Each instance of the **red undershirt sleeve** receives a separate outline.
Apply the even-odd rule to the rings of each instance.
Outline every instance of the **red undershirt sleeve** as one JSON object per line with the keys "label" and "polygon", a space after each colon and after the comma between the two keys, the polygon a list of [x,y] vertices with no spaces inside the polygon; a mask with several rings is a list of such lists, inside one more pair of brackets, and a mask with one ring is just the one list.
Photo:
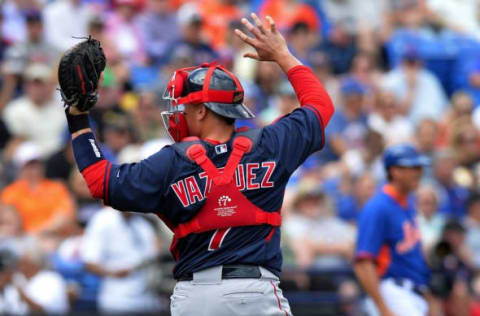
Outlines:
{"label": "red undershirt sleeve", "polygon": [[334,106],[330,97],[319,80],[312,71],[311,69],[303,65],[299,65],[292,68],[287,72],[287,76],[295,91],[301,105],[312,109],[316,114],[320,116],[324,128],[325,128],[334,112]]}

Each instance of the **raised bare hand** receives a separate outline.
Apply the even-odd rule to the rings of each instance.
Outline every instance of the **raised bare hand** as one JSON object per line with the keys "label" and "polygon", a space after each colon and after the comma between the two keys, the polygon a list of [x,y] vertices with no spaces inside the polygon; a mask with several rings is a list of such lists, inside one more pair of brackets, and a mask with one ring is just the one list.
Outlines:
{"label": "raised bare hand", "polygon": [[254,35],[254,37],[250,37],[237,28],[234,32],[246,43],[253,47],[257,52],[247,53],[243,56],[255,59],[259,61],[278,61],[285,56],[290,55],[285,39],[277,29],[274,20],[269,16],[266,17],[267,25],[264,25],[255,13],[251,13],[251,17],[255,25],[252,24],[248,19],[244,18],[241,21],[246,28]]}

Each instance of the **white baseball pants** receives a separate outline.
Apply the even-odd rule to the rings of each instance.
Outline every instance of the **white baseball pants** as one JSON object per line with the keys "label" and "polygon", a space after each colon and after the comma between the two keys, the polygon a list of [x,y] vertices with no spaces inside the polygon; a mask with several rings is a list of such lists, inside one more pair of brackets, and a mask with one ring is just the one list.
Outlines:
{"label": "white baseball pants", "polygon": [[174,316],[238,316],[243,315],[254,316],[292,316],[291,310],[287,300],[283,297],[281,289],[279,287],[279,278],[266,269],[260,267],[262,277],[258,279],[247,278],[243,279],[222,279],[222,266],[217,266],[194,273],[192,281],[178,281],[171,297],[171,315]]}
{"label": "white baseball pants", "polygon": [[[403,286],[396,284],[393,279],[386,279],[381,281],[380,282],[380,291],[385,303],[390,309],[394,313],[399,316],[407,315],[410,316],[426,316],[428,313],[428,304],[424,298],[411,290],[411,284],[406,284]],[[378,316],[380,315],[372,299],[371,298],[367,298],[365,307],[368,315],[371,316]]]}

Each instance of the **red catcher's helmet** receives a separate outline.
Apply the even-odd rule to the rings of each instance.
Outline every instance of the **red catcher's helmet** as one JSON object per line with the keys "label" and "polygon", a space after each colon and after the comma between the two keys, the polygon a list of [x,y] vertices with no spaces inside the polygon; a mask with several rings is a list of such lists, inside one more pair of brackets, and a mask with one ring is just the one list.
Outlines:
{"label": "red catcher's helmet", "polygon": [[238,79],[230,72],[221,65],[211,64],[203,64],[199,66],[181,69],[176,71],[170,81],[164,94],[164,99],[171,100],[171,107],[169,112],[176,112],[180,110],[174,108],[186,104],[203,104],[211,110],[221,116],[236,119],[248,119],[256,117],[243,103],[244,91]]}

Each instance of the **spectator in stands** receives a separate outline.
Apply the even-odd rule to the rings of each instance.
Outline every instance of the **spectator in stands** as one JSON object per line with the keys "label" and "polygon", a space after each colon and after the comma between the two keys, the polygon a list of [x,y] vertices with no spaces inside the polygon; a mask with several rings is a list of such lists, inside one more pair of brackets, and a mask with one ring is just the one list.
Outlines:
{"label": "spectator in stands", "polygon": [[43,11],[45,20],[45,34],[48,41],[60,51],[64,52],[72,46],[79,42],[79,40],[73,37],[88,37],[87,27],[93,13],[81,0],[63,0],[50,2],[46,5]]}
{"label": "spectator in stands", "polygon": [[378,70],[378,68],[375,63],[375,58],[373,54],[365,52],[360,52],[356,54],[353,60],[350,75],[366,86],[370,95],[373,97],[378,90],[381,78],[381,74]]}
{"label": "spectator in stands", "polygon": [[258,88],[258,92],[257,101],[253,110],[257,113],[266,108],[274,102],[275,98],[275,94],[283,79],[279,68],[275,65],[271,63],[258,63],[257,66],[255,78],[255,83]]}
{"label": "spectator in stands", "polygon": [[16,43],[5,52],[5,59],[2,65],[3,83],[0,93],[0,111],[7,104],[14,95],[15,90],[21,81],[22,77],[28,66],[32,63],[43,63],[52,66],[57,63],[60,53],[56,48],[44,40],[44,32],[42,15],[40,11],[34,10],[30,10],[25,13],[25,17],[27,29],[27,40]]}
{"label": "spectator in stands", "polygon": [[11,135],[17,139],[33,141],[42,150],[41,155],[48,155],[60,149],[62,145],[62,135],[66,127],[66,123],[63,109],[59,101],[54,94],[54,85],[52,68],[45,64],[35,63],[28,66],[24,73],[26,95],[10,102],[6,107],[3,113],[3,119]]}
{"label": "spectator in stands", "polygon": [[475,127],[469,118],[468,118],[457,121],[453,127],[452,137],[452,141],[451,146],[455,150],[458,163],[462,166],[468,169],[472,170],[478,162],[478,158],[480,157],[479,146],[480,139],[479,136],[479,131]]}
{"label": "spectator in stands", "polygon": [[[76,219],[64,230],[65,234],[64,238],[60,243],[58,247],[53,253],[49,255],[49,260],[52,268],[60,274],[69,284],[71,288],[70,299],[73,311],[88,311],[92,312],[97,310],[97,300],[100,283],[99,277],[87,271],[80,254],[84,236],[84,230],[89,219],[98,211],[103,207],[98,202],[95,207],[89,208],[85,205],[85,201],[80,195]],[[89,194],[87,186],[79,171],[76,169],[74,174],[79,176],[71,176],[78,182],[72,185],[75,196],[79,198],[79,191],[83,191],[83,195]],[[84,183],[79,184],[80,180]],[[94,202],[90,199],[90,203]]]}
{"label": "spectator in stands", "polygon": [[168,48],[179,38],[179,29],[175,13],[172,9],[169,1],[163,0],[149,0],[147,3],[147,9],[140,14],[137,21],[142,38],[145,45],[146,52],[151,61],[156,64],[164,64],[168,58]]}
{"label": "spectator in stands", "polygon": [[328,38],[324,39],[320,46],[320,50],[324,51],[328,55],[331,65],[333,73],[337,75],[346,73],[350,70],[354,58],[357,52],[356,42],[353,34],[349,33],[344,23],[339,23],[334,25],[332,30]]}
{"label": "spectator in stands", "polygon": [[468,207],[468,214],[465,219],[466,233],[466,243],[468,247],[471,251],[473,255],[473,264],[475,269],[478,270],[480,269],[480,196],[478,193],[471,196],[469,200]]}
{"label": "spectator in stands", "polygon": [[58,273],[47,270],[47,258],[45,254],[40,251],[38,245],[32,244],[30,247],[22,249],[23,253],[21,256],[16,256],[11,259],[6,269],[0,269],[0,290],[1,294],[0,301],[0,313],[18,315],[45,314],[51,315],[66,314],[69,310],[69,303],[68,298],[67,285]]}
{"label": "spectator in stands", "polygon": [[348,174],[354,177],[358,177],[366,173],[370,173],[378,181],[385,181],[385,174],[381,156],[385,145],[382,134],[372,130],[367,130],[362,140],[362,147],[349,149],[341,156],[341,161],[347,168]]}
{"label": "spectator in stands", "polygon": [[305,63],[308,63],[308,59],[310,51],[317,45],[318,39],[318,31],[315,29],[310,29],[308,24],[304,22],[297,22],[289,29],[288,34],[288,39],[289,47],[293,54],[300,60]]}
{"label": "spectator in stands", "polygon": [[402,60],[401,64],[388,73],[384,78],[385,88],[391,91],[400,102],[404,113],[408,116],[412,123],[416,124],[425,118],[430,118],[439,120],[447,104],[447,98],[439,81],[433,74],[424,67],[418,53],[412,49],[406,52]]}
{"label": "spectator in stands", "polygon": [[310,64],[313,70],[316,75],[321,81],[324,87],[329,94],[332,100],[333,104],[340,104],[340,98],[341,100],[340,91],[340,82],[337,77],[332,74],[332,71],[328,57],[325,53],[317,49],[311,52],[308,58],[308,64]]}
{"label": "spectator in stands", "polygon": [[[417,149],[420,153],[432,160],[434,155],[437,148],[438,141],[439,129],[437,121],[429,118],[425,118],[420,121],[417,126],[415,133],[415,137],[414,142]],[[432,178],[432,166],[425,166],[423,174],[423,178]]]}
{"label": "spectator in stands", "polygon": [[70,137],[69,133],[66,130],[63,135],[65,144],[60,150],[54,153],[47,158],[45,163],[46,173],[46,177],[50,179],[55,179],[64,181],[68,181],[71,172],[74,167],[75,169],[75,164],[73,152],[71,142],[64,138]]}
{"label": "spectator in stands", "polygon": [[[209,40],[209,42],[216,51],[223,49],[226,43],[225,40],[229,24],[233,21],[237,21],[244,16],[244,14],[238,5],[239,0],[211,0],[209,1],[199,1],[199,11],[202,17],[203,23],[202,27]],[[213,16],[216,18],[211,18]]]}
{"label": "spectator in stands", "polygon": [[435,185],[438,191],[439,197],[439,212],[449,218],[462,218],[466,215],[467,209],[467,203],[469,196],[469,192],[466,188],[459,185],[454,179],[453,174],[458,165],[456,158],[456,153],[451,149],[444,149],[436,153],[433,160],[433,172]]}
{"label": "spectator in stands", "polygon": [[413,127],[411,122],[406,117],[402,115],[401,108],[394,94],[387,90],[377,92],[375,99],[375,110],[369,114],[368,123],[369,128],[383,135],[386,145],[390,145],[408,142],[412,142],[413,132]]}
{"label": "spectator in stands", "polygon": [[149,280],[146,268],[150,265],[158,254],[157,239],[154,228],[150,222],[140,215],[132,213],[119,212],[110,208],[105,208],[95,214],[88,224],[84,236],[81,251],[81,256],[86,265],[87,270],[103,278],[100,290],[98,301],[100,311],[107,313],[152,313],[158,311],[161,307],[158,297],[148,287]]}
{"label": "spectator in stands", "polygon": [[445,219],[443,215],[438,212],[439,207],[438,199],[438,195],[434,187],[430,185],[421,185],[416,193],[416,199],[417,219],[418,225],[421,235],[422,246],[425,254],[429,254],[431,252],[432,248],[440,239],[445,223]]}
{"label": "spectator in stands", "polygon": [[289,217],[287,217],[283,225],[289,244],[295,255],[296,263],[301,267],[313,267],[317,269],[328,269],[344,267],[348,265],[348,261],[353,253],[353,248],[355,236],[355,232],[354,228],[336,217],[332,208],[331,202],[318,186],[308,188],[303,192],[299,192],[293,205],[294,209],[294,213]]}
{"label": "spectator in stands", "polygon": [[347,150],[358,149],[362,146],[362,141],[367,132],[367,116],[365,106],[365,98],[366,89],[364,85],[352,78],[345,78],[341,84],[341,89],[343,100],[343,107],[339,110],[337,110],[326,130],[327,144],[328,147],[322,152],[322,156],[328,160],[332,160],[342,156]]}
{"label": "spectator in stands", "polygon": [[268,15],[273,18],[281,31],[286,31],[292,28],[294,24],[299,22],[306,23],[309,27],[310,30],[318,30],[320,26],[321,22],[314,9],[310,6],[302,1],[296,0],[264,0],[259,11],[261,17]]}
{"label": "spectator in stands", "polygon": [[353,0],[345,0],[341,1],[335,0],[325,0],[323,3],[324,8],[333,23],[340,23],[344,21],[348,23],[346,26],[350,32],[355,33],[362,31],[362,28],[366,28],[373,31],[381,27],[383,16],[389,8],[389,1],[383,0],[369,0],[360,2]]}
{"label": "spectator in stands", "polygon": [[165,133],[161,116],[161,108],[160,108],[157,96],[152,92],[148,91],[142,91],[139,96],[139,101],[137,106],[133,112],[133,117],[134,125],[139,135],[139,139],[142,141],[146,141],[159,138],[169,138]]}
{"label": "spectator in stands", "polygon": [[480,40],[480,24],[478,20],[479,9],[477,1],[466,1],[444,0],[429,0],[425,2],[429,12],[438,24],[448,29],[456,32],[460,32]]}
{"label": "spectator in stands", "polygon": [[472,260],[471,253],[465,242],[465,228],[459,221],[449,221],[445,224],[441,239],[434,247],[429,260],[432,273],[430,289],[435,297],[444,299],[444,313],[447,315],[469,315],[470,301],[469,286],[472,276]]}
{"label": "spectator in stands", "polygon": [[297,107],[299,107],[299,103],[297,97],[293,88],[288,81],[283,81],[278,87],[276,91],[275,98],[274,102],[265,109],[258,115],[261,121],[261,126],[269,124],[278,118],[291,112]]}
{"label": "spectator in stands", "polygon": [[216,59],[218,55],[216,53],[205,38],[202,29],[204,21],[197,7],[192,3],[188,3],[181,7],[177,14],[177,17],[181,32],[180,39],[175,42],[169,49],[169,54],[172,58],[180,52],[188,51],[192,59],[193,64],[197,65],[206,62],[210,62]]}
{"label": "spectator in stands", "polygon": [[66,187],[60,183],[46,179],[44,173],[44,166],[39,149],[35,144],[28,142],[20,144],[15,152],[14,157],[14,162],[19,170],[18,176],[17,180],[5,188],[1,193],[1,201],[6,204],[14,206],[20,215],[22,222],[24,231],[31,234],[49,233],[58,234],[73,219],[73,202]]}
{"label": "spectator in stands", "polygon": [[145,44],[142,39],[140,28],[136,21],[142,5],[140,0],[114,0],[114,9],[110,15],[106,18],[105,25],[106,34],[111,41],[115,46],[116,51],[130,64],[144,64],[146,61]]}
{"label": "spectator in stands", "polygon": [[107,111],[103,116],[104,122],[104,126],[102,132],[102,136],[103,142],[101,147],[103,153],[115,162],[118,156],[118,155],[123,148],[129,144],[135,142],[136,138],[134,127],[132,124],[131,117],[124,112]]}
{"label": "spectator in stands", "polygon": [[464,121],[468,120],[472,121],[473,105],[473,101],[470,94],[466,92],[462,91],[457,91],[452,95],[451,100],[451,105],[440,122],[439,125],[439,135],[437,135],[438,143],[441,146],[447,146],[452,135],[453,131],[453,127],[457,124],[456,122],[460,120]]}
{"label": "spectator in stands", "polygon": [[337,200],[337,212],[339,217],[344,220],[350,222],[356,222],[358,215],[362,208],[369,198],[373,196],[377,187],[378,183],[373,175],[368,172],[366,172],[359,176],[353,179],[351,184],[347,190],[344,190],[348,192],[341,193]]}

